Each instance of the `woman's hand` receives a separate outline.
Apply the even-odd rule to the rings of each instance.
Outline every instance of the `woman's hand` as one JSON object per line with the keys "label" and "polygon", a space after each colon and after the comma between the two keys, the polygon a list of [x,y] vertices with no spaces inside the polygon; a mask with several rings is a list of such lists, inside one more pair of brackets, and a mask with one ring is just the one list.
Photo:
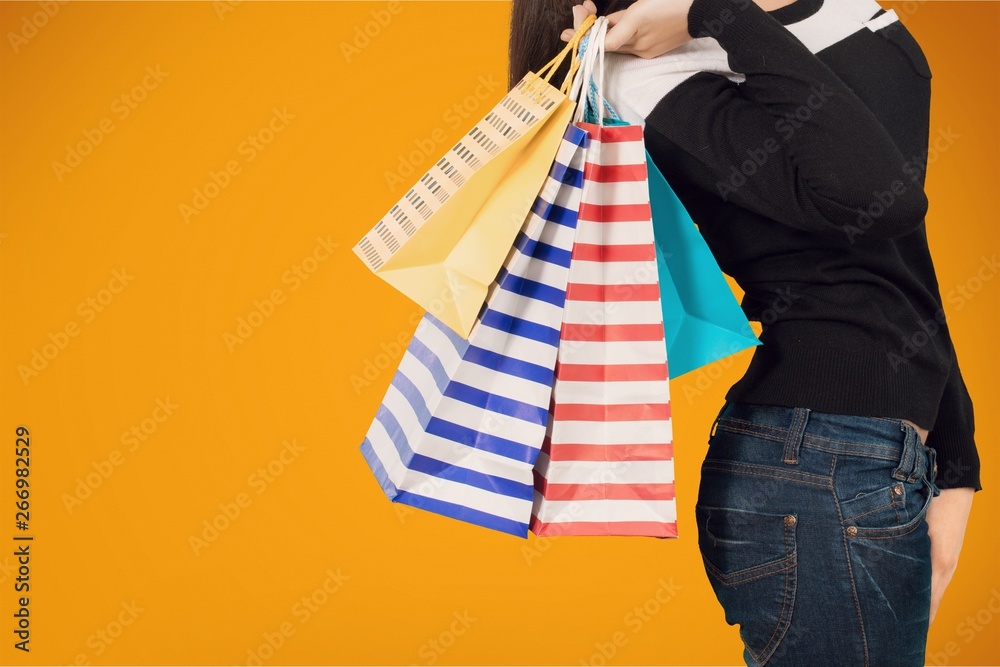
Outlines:
{"label": "woman's hand", "polygon": [[949,584],[956,569],[973,500],[974,488],[962,488],[942,489],[940,495],[931,500],[926,516],[931,543],[932,578],[930,620],[933,620],[942,598],[944,591]]}
{"label": "woman's hand", "polygon": [[[661,55],[692,39],[687,29],[687,17],[693,0],[638,0],[628,8],[608,15],[609,27],[605,41],[605,50],[609,52],[629,53],[643,58],[653,58]],[[563,41],[568,41],[585,18],[590,14],[596,14],[597,8],[591,0],[573,7],[574,27],[563,32],[561,36]]]}

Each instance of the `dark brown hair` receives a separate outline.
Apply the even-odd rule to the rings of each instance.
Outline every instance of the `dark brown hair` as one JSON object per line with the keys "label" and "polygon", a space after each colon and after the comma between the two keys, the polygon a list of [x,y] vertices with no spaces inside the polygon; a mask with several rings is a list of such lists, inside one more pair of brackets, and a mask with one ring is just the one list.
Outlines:
{"label": "dark brown hair", "polygon": [[[510,27],[508,80],[510,89],[530,71],[536,71],[559,53],[567,44],[559,38],[562,31],[573,26],[572,7],[583,0],[513,0]],[[630,6],[636,0],[594,0],[599,15],[606,15]],[[551,80],[558,88],[568,71],[569,57],[557,69]]]}

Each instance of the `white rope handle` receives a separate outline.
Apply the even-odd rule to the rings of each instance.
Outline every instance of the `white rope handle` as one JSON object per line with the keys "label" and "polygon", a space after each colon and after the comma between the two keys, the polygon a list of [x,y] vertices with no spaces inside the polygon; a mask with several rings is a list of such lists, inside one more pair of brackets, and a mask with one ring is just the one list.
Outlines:
{"label": "white rope handle", "polygon": [[589,84],[593,77],[594,67],[603,43],[603,38],[600,32],[603,26],[606,34],[607,18],[602,16],[597,18],[594,24],[588,32],[588,43],[577,76],[574,80],[571,92],[573,99],[578,101],[573,120],[574,124],[583,122]]}
{"label": "white rope handle", "polygon": [[596,84],[597,88],[597,126],[603,126],[605,108],[604,97],[605,50],[605,40],[609,22],[605,16],[605,20],[601,23],[595,36],[597,50],[594,67],[598,71]]}
{"label": "white rope handle", "polygon": [[588,40],[577,75],[574,79],[571,92],[572,98],[577,104],[574,114],[573,123],[576,124],[582,122],[584,115],[584,106],[586,102],[586,94],[584,91],[588,86],[594,52],[592,48],[593,42],[594,28],[600,20],[600,16],[583,39]]}

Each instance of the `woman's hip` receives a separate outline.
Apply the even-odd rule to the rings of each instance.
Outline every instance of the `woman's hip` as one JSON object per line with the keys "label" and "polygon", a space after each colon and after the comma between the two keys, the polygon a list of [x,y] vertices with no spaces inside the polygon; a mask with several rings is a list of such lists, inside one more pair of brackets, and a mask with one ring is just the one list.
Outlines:
{"label": "woman's hip", "polygon": [[928,503],[937,492],[933,451],[922,444],[912,425],[899,419],[840,415],[797,408],[726,402],[713,424],[702,468],[696,509],[699,545],[708,576],[731,624],[740,623],[747,664],[838,664],[922,664],[929,608],[930,559],[925,517]]}

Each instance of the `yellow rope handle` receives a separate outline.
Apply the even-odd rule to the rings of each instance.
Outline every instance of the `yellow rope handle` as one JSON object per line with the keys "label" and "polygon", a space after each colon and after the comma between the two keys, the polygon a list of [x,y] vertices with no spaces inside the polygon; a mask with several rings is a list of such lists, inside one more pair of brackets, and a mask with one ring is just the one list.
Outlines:
{"label": "yellow rope handle", "polygon": [[577,70],[583,65],[583,61],[580,60],[579,39],[573,49],[573,58],[570,62],[569,67],[569,72],[567,72],[566,77],[563,81],[563,85],[559,86],[559,92],[568,97],[571,89],[573,88],[573,79],[576,75]]}
{"label": "yellow rope handle", "polygon": [[[571,64],[569,73],[560,88],[560,92],[568,93],[574,74],[581,64],[577,50],[579,43],[596,20],[596,14],[587,16],[562,51],[534,74],[534,78],[530,79],[525,87],[526,92],[534,84],[541,80],[548,84],[551,78],[565,59],[567,55],[571,53]],[[545,88],[541,87],[537,89],[539,94]],[[548,72],[542,78],[542,72]]]}

